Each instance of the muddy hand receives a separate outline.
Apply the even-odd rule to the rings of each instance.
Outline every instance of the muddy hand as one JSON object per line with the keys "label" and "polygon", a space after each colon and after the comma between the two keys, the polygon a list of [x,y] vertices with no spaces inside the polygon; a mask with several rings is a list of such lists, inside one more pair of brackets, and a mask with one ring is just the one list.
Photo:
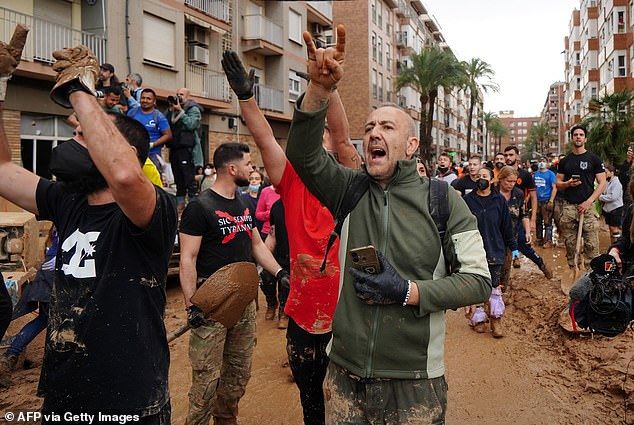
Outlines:
{"label": "muddy hand", "polygon": [[86,46],[80,45],[73,48],[66,48],[53,52],[53,57],[57,60],[53,66],[53,70],[57,72],[56,84],[50,92],[50,96],[53,101],[63,107],[67,108],[71,108],[69,97],[72,92],[77,91],[83,91],[96,96],[95,85],[97,78],[99,66],[96,57]]}
{"label": "muddy hand", "polygon": [[9,44],[0,41],[0,101],[4,101],[6,96],[6,91],[7,83],[18,66],[26,40],[28,29],[22,25],[18,24],[15,29]]}

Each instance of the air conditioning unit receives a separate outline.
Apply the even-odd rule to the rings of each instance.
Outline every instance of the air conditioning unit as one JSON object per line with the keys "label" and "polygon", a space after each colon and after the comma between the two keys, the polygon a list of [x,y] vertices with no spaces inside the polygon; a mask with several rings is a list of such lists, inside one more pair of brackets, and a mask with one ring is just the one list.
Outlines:
{"label": "air conditioning unit", "polygon": [[209,51],[207,48],[196,45],[190,45],[189,48],[189,62],[194,62],[204,64],[209,64]]}
{"label": "air conditioning unit", "polygon": [[199,26],[194,25],[189,27],[188,40],[190,44],[201,45],[208,46],[207,35],[207,30]]}
{"label": "air conditioning unit", "polygon": [[323,27],[318,23],[312,23],[311,26],[311,34],[314,36],[321,36],[323,32]]}

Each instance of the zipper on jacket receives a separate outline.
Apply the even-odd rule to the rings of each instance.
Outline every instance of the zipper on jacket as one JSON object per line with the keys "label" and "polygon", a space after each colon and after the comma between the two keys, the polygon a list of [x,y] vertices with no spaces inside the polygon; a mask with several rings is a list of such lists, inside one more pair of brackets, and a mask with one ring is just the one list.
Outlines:
{"label": "zipper on jacket", "polygon": [[[368,359],[366,369],[366,377],[371,377],[373,369],[373,359],[378,331],[379,318],[380,314],[380,306],[375,306],[371,337],[368,347]],[[387,235],[389,211],[389,190],[383,190],[384,198],[384,207],[382,224],[383,226],[383,242],[380,249],[386,256],[387,240]]]}

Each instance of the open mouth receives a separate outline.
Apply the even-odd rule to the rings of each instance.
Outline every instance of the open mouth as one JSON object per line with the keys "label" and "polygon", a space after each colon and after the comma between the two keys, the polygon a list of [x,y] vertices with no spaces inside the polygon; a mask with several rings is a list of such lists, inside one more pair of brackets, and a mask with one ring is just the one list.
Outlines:
{"label": "open mouth", "polygon": [[386,156],[386,151],[380,148],[371,148],[370,151],[370,155],[373,160],[378,158],[382,158]]}

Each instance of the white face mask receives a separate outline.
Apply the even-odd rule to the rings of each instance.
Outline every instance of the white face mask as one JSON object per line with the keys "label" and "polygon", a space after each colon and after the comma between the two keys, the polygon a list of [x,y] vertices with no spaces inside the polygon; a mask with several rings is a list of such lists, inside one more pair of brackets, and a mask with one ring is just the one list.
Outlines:
{"label": "white face mask", "polygon": [[212,174],[212,170],[207,168],[204,170],[204,174],[207,176],[210,176]]}

